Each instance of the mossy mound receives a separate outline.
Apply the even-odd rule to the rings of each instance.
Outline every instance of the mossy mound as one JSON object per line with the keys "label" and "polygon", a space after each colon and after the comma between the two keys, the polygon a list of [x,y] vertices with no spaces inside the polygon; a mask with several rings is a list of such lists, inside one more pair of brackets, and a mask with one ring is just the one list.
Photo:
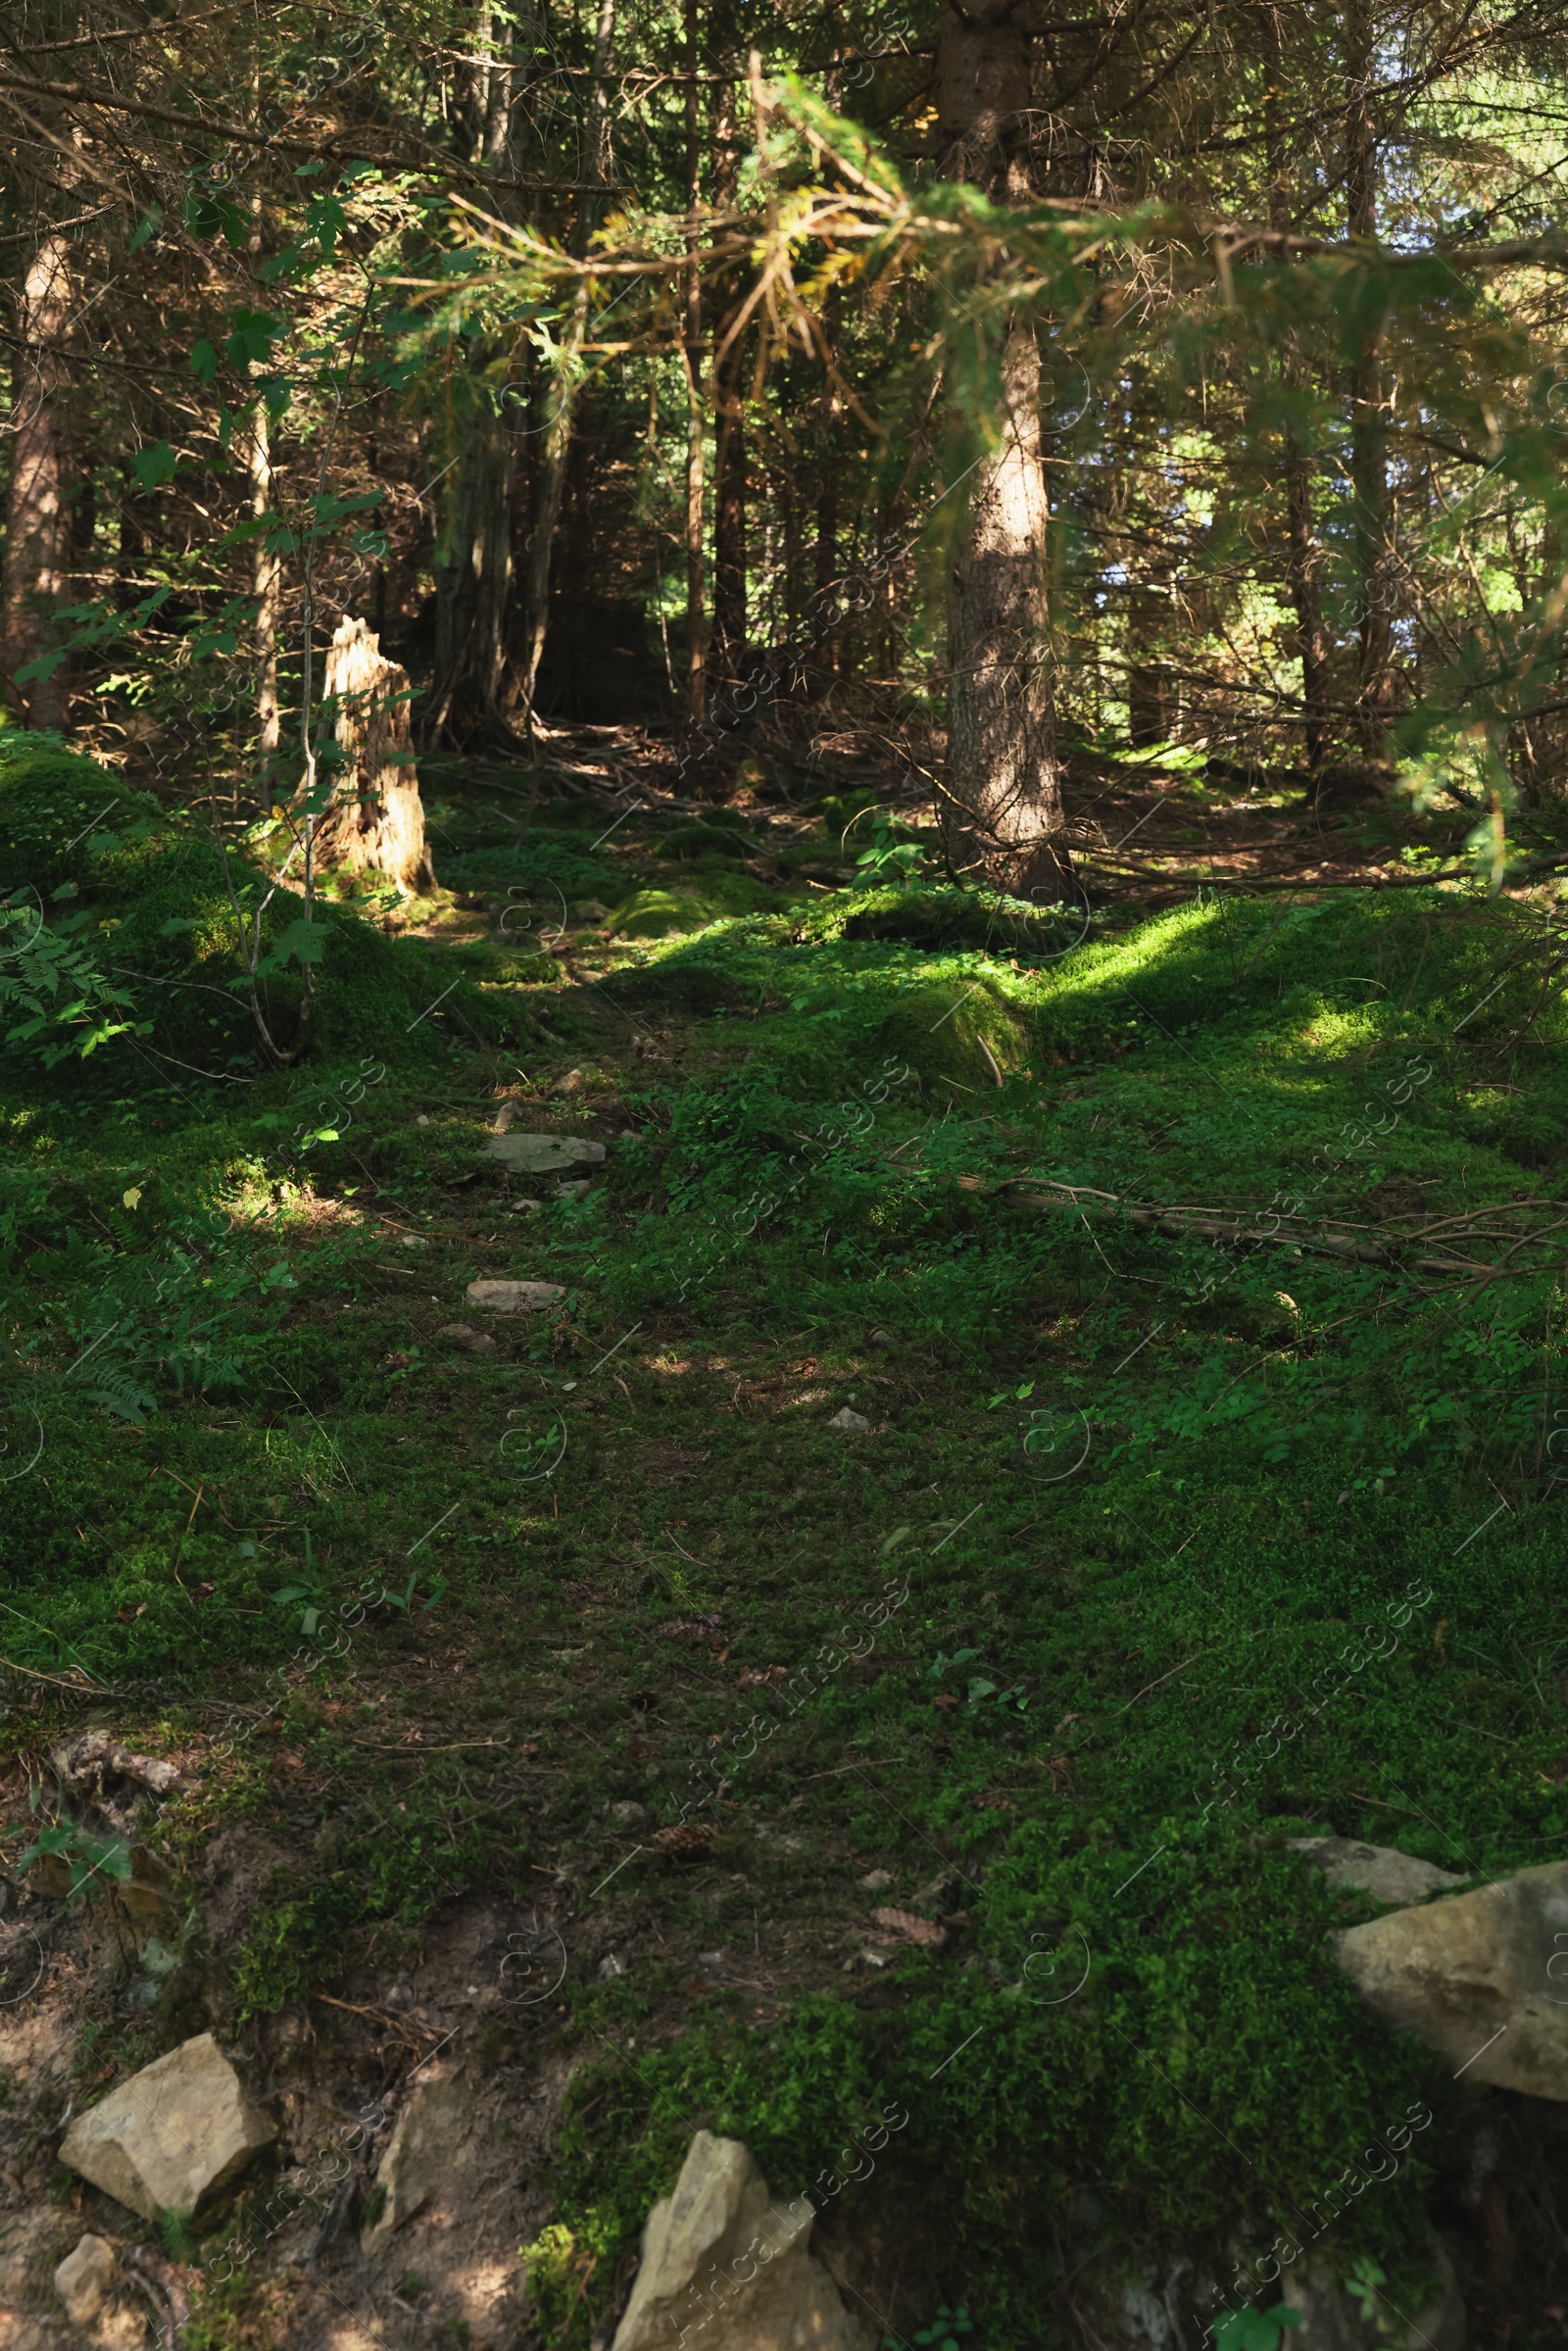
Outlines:
{"label": "mossy mound", "polygon": [[[318,898],[308,927],[303,892],[274,882],[246,848],[226,848],[129,790],[106,768],[50,738],[0,735],[0,877],[23,889],[42,920],[74,919],[74,938],[118,997],[145,1053],[194,1076],[229,1080],[270,1060],[262,1031],[285,1056],[353,1053],[386,1058],[427,1053],[431,1039],[414,1030],[421,1011],[452,974],[428,984],[429,955],[418,943],[391,941],[352,911]],[[456,998],[484,1034],[500,1034],[516,1016],[511,1007],[478,992],[482,961],[474,959]],[[287,953],[291,939],[311,959],[313,983],[307,1011],[303,961]],[[252,986],[242,928],[266,966]]]}
{"label": "mossy mound", "polygon": [[771,909],[777,902],[764,885],[744,874],[709,868],[693,885],[673,889],[655,886],[637,889],[614,909],[611,927],[616,936],[627,939],[659,939],[686,935],[707,929],[712,923]]}

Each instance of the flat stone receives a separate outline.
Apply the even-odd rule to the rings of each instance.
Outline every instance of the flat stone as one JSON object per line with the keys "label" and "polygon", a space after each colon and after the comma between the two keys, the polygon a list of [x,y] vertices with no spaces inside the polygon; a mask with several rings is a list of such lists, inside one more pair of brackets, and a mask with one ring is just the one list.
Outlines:
{"label": "flat stone", "polygon": [[1519,1871],[1508,1878],[1348,1929],[1334,1938],[1338,1956],[1373,2011],[1441,2051],[1464,2078],[1568,2103],[1568,1861]]}
{"label": "flat stone", "polygon": [[490,1135],[485,1145],[486,1152],[514,1172],[528,1174],[560,1174],[577,1168],[602,1164],[607,1156],[606,1145],[594,1140],[540,1133],[511,1132]]}
{"label": "flat stone", "polygon": [[95,2234],[84,2233],[72,2253],[55,2268],[53,2285],[73,2324],[86,2327],[97,2317],[112,2286],[116,2271],[116,2256],[108,2242]]}
{"label": "flat stone", "polygon": [[1406,1906],[1416,1904],[1434,1893],[1450,1892],[1470,1883],[1468,1876],[1456,1875],[1400,1851],[1334,1837],[1288,1839],[1309,1864],[1320,1869],[1335,1889],[1364,1891],[1383,1904]]}
{"label": "flat stone", "polygon": [[470,1282],[466,1293],[466,1302],[471,1306],[505,1314],[526,1313],[544,1310],[565,1295],[564,1286],[544,1282],[489,1279]]}
{"label": "flat stone", "polygon": [[846,2311],[836,2283],[808,2248],[815,2209],[804,2194],[787,2206],[771,2199],[766,2182],[745,2144],[699,2131],[693,2138],[672,2196],[656,2203],[644,2230],[641,2265],[612,2351],[665,2351],[688,2331],[704,2327],[704,2351],[868,2351],[877,2339]]}
{"label": "flat stone", "polygon": [[865,1432],[870,1428],[870,1421],[846,1406],[830,1419],[827,1426],[848,1433]]}
{"label": "flat stone", "polygon": [[204,2033],[135,2074],[75,2120],[60,2148],[60,2160],[150,2222],[166,2211],[192,2214],[205,2196],[236,2176],[257,2152],[276,2136],[270,2120],[246,2100],[238,2077],[210,2033]]}
{"label": "flat stone", "polygon": [[385,2198],[375,2222],[363,2233],[366,2250],[375,2249],[427,2203],[432,2195],[451,2178],[469,2124],[469,2100],[455,2071],[439,2067],[426,2069],[398,2119],[394,2131],[377,2171],[375,2184]]}

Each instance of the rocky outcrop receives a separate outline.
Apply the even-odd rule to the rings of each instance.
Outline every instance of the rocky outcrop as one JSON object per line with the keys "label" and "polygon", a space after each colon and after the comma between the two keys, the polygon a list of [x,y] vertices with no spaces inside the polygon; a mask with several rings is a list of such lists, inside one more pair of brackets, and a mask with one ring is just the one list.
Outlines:
{"label": "rocky outcrop", "polygon": [[426,2204],[439,2187],[450,2180],[467,2123],[467,2103],[456,2075],[444,2069],[427,2069],[425,2078],[416,2083],[399,2119],[376,2175],[375,2186],[382,2196],[381,2208],[363,2235],[367,2251],[374,2250]]}
{"label": "rocky outcrop", "polygon": [[60,2160],[150,2222],[166,2211],[192,2214],[211,2191],[230,2180],[275,2134],[271,2122],[246,2100],[237,2075],[210,2033],[201,2033],[129,2078],[74,2122],[60,2149]]}
{"label": "rocky outcrop", "polygon": [[672,2196],[656,2204],[645,2229],[640,2271],[612,2351],[666,2351],[673,2343],[700,2340],[704,2351],[869,2351],[876,2337],[848,2313],[833,2278],[808,2250],[814,2209],[804,2196],[788,2206],[772,2201],[766,2182],[744,2143],[699,2131],[691,2144]]}
{"label": "rocky outcrop", "polygon": [[1334,1836],[1288,1840],[1306,1862],[1320,1870],[1335,1890],[1365,1892],[1380,1903],[1404,1906],[1416,1904],[1437,1893],[1449,1892],[1468,1885],[1470,1880],[1399,1851]]}
{"label": "rocky outcrop", "polygon": [[1337,1953],[1370,2006],[1391,2024],[1413,2033],[1447,2058],[1456,2076],[1554,2100],[1568,2101],[1568,1862],[1524,1870],[1504,1880],[1348,1929],[1336,1937]]}

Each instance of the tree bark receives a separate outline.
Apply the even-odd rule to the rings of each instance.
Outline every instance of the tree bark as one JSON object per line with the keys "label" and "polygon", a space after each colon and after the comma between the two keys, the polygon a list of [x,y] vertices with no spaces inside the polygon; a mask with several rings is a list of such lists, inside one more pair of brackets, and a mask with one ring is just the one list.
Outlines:
{"label": "tree bark", "polygon": [[[1323,762],[1328,745],[1328,659],[1323,617],[1321,554],[1316,532],[1310,468],[1298,432],[1288,422],[1284,437],[1285,481],[1287,512],[1287,582],[1296,617],[1296,649],[1301,671],[1303,735],[1307,768],[1314,772]],[[1265,62],[1264,122],[1268,180],[1268,216],[1270,228],[1288,233],[1293,226],[1291,181],[1284,110],[1286,73],[1282,50],[1278,0],[1262,0],[1261,24]],[[1287,385],[1298,388],[1305,382],[1305,370],[1294,336],[1287,340],[1281,369]]]}
{"label": "tree bark", "polygon": [[512,498],[514,458],[514,441],[497,410],[485,370],[488,353],[480,346],[473,351],[458,387],[468,413],[455,420],[462,447],[436,558],[436,652],[428,725],[432,740],[448,739],[462,746],[480,731],[509,732],[502,705],[507,654],[506,629],[512,580]]}
{"label": "tree bark", "polygon": [[713,621],[715,645],[729,677],[743,675],[748,639],[747,565],[747,448],[742,383],[742,368],[745,337],[739,338],[715,374],[718,416],[715,484]]}
{"label": "tree bark", "polygon": [[18,685],[16,671],[49,653],[53,638],[53,614],[64,588],[71,519],[62,500],[63,464],[60,439],[67,374],[58,351],[69,326],[71,288],[70,253],[64,237],[51,233],[40,244],[24,281],[19,319],[20,332],[14,381],[11,469],[3,571],[0,575],[0,668],[8,698],[29,727],[65,730],[69,716],[65,665]]}
{"label": "tree bark", "polygon": [[[555,404],[546,432],[524,587],[524,627],[518,704],[526,722],[531,726],[538,675],[548,629],[552,545],[563,497],[575,405],[575,375],[588,322],[588,287],[580,280],[563,341],[563,361],[554,385]],[[584,195],[571,243],[573,257],[584,259],[598,219],[601,199],[597,192],[609,176],[609,102],[607,80],[612,65],[615,24],[615,0],[600,0],[590,98],[584,178],[592,184]]]}
{"label": "tree bark", "polygon": [[686,718],[694,726],[704,719],[707,697],[707,645],[704,525],[705,521],[705,420],[702,398],[702,288],[697,213],[700,200],[699,0],[685,0],[685,123],[689,259],[685,276],[683,352],[688,401],[688,415],[684,532],[687,583],[687,653]]}
{"label": "tree bark", "polygon": [[[715,433],[713,554],[713,647],[727,679],[743,677],[748,644],[746,360],[749,338],[745,332],[728,339],[752,284],[749,273],[726,272],[718,292],[718,314],[714,327],[713,399]],[[713,202],[720,211],[734,204],[737,191],[737,133],[734,83],[720,82],[713,107]]]}
{"label": "tree bark", "polygon": [[[280,739],[280,714],[278,697],[278,641],[281,590],[281,561],[275,549],[260,534],[253,542],[252,587],[256,612],[253,636],[256,680],[257,788],[264,806],[270,804]],[[259,521],[273,513],[273,475],[271,463],[270,417],[265,399],[258,395],[246,439],[246,463],[251,485],[253,516]]]}
{"label": "tree bark", "polygon": [[[1387,457],[1388,386],[1382,355],[1381,319],[1367,314],[1359,329],[1351,365],[1351,475],[1358,654],[1355,731],[1362,750],[1370,759],[1383,757],[1392,701],[1392,612]],[[1345,54],[1346,100],[1345,164],[1348,231],[1352,238],[1374,241],[1377,231],[1378,156],[1377,125],[1370,90],[1377,71],[1370,0],[1351,0],[1346,12]]]}
{"label": "tree bark", "polygon": [[[947,857],[956,871],[1047,903],[1061,897],[1068,882],[1049,641],[1047,551],[1049,513],[1040,422],[1041,366],[1033,324],[1015,314],[1004,328],[998,440],[973,474],[968,508],[954,553],[948,612],[949,738],[942,816]],[[1022,204],[1031,193],[1028,149],[1032,45],[1013,0],[944,0],[937,55],[938,134],[950,175],[979,184],[995,201]]]}
{"label": "tree bark", "polygon": [[382,872],[410,892],[426,892],[435,885],[411,737],[407,672],[381,656],[376,636],[360,620],[346,616],[336,631],[324,666],[324,697],[333,706],[334,737],[343,761],[330,805],[315,828],[315,861],[320,869]]}

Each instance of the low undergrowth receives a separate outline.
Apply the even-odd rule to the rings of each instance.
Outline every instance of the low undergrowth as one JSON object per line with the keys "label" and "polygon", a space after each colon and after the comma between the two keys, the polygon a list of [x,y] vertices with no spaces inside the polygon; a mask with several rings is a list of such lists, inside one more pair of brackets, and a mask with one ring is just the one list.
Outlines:
{"label": "low undergrowth", "polygon": [[[1488,1239],[1487,1212],[1559,1193],[1568,1099],[1545,916],[1444,891],[1100,913],[1076,946],[998,906],[904,886],[773,900],[666,937],[610,940],[573,904],[688,888],[691,840],[608,855],[553,806],[513,863],[457,802],[454,870],[470,890],[558,889],[567,955],[518,956],[514,936],[391,942],[336,909],[315,1051],[298,1071],[266,1076],[224,1008],[224,1063],[186,1068],[167,1025],[46,1068],[18,1048],[5,1067],[5,1657],[21,1677],[3,1736],[32,1757],[87,1703],[144,1738],[211,1743],[211,1765],[165,1822],[174,1859],[242,1819],[287,1854],[211,1977],[210,2012],[236,2027],[390,1951],[478,1885],[544,1899],[578,1961],[552,2001],[489,2031],[490,2062],[530,2068],[563,2048],[581,2064],[533,2283],[547,2339],[581,2346],[612,2321],[644,2218],[699,2123],[746,2137],[780,2194],[810,2193],[840,2231],[927,2223],[909,2323],[962,2302],[990,2351],[1071,2336],[1060,2239],[1129,2265],[1182,2248],[1222,2287],[1413,2109],[1437,2122],[1322,2237],[1342,2275],[1375,2257],[1396,2300],[1430,2271],[1424,2211],[1459,2096],[1438,2060],[1367,2023],[1325,1942],[1344,1917],[1288,1837],[1366,1837],[1468,1873],[1559,1858],[1568,1830],[1555,1372],[1559,1254],[1549,1237]],[[529,1125],[604,1141],[603,1179],[528,1213],[485,1136],[507,1092]],[[553,1311],[497,1324],[494,1354],[443,1338],[473,1279],[502,1275],[561,1284]],[[1134,1223],[1148,1201],[1251,1218],[1242,1244]],[[116,840],[75,880],[116,920],[116,859],[154,852]],[[1317,1226],[1396,1240],[1377,1262],[1302,1249]],[[243,1744],[216,1739],[213,1704],[270,1710]],[[682,1860],[650,1840],[683,1819],[712,1833]],[[871,1919],[877,1906],[934,1922],[923,1943]],[[1079,1190],[1048,1214],[1027,1205],[1028,1178]],[[884,2133],[868,2174],[841,2180],[866,2131]]]}

